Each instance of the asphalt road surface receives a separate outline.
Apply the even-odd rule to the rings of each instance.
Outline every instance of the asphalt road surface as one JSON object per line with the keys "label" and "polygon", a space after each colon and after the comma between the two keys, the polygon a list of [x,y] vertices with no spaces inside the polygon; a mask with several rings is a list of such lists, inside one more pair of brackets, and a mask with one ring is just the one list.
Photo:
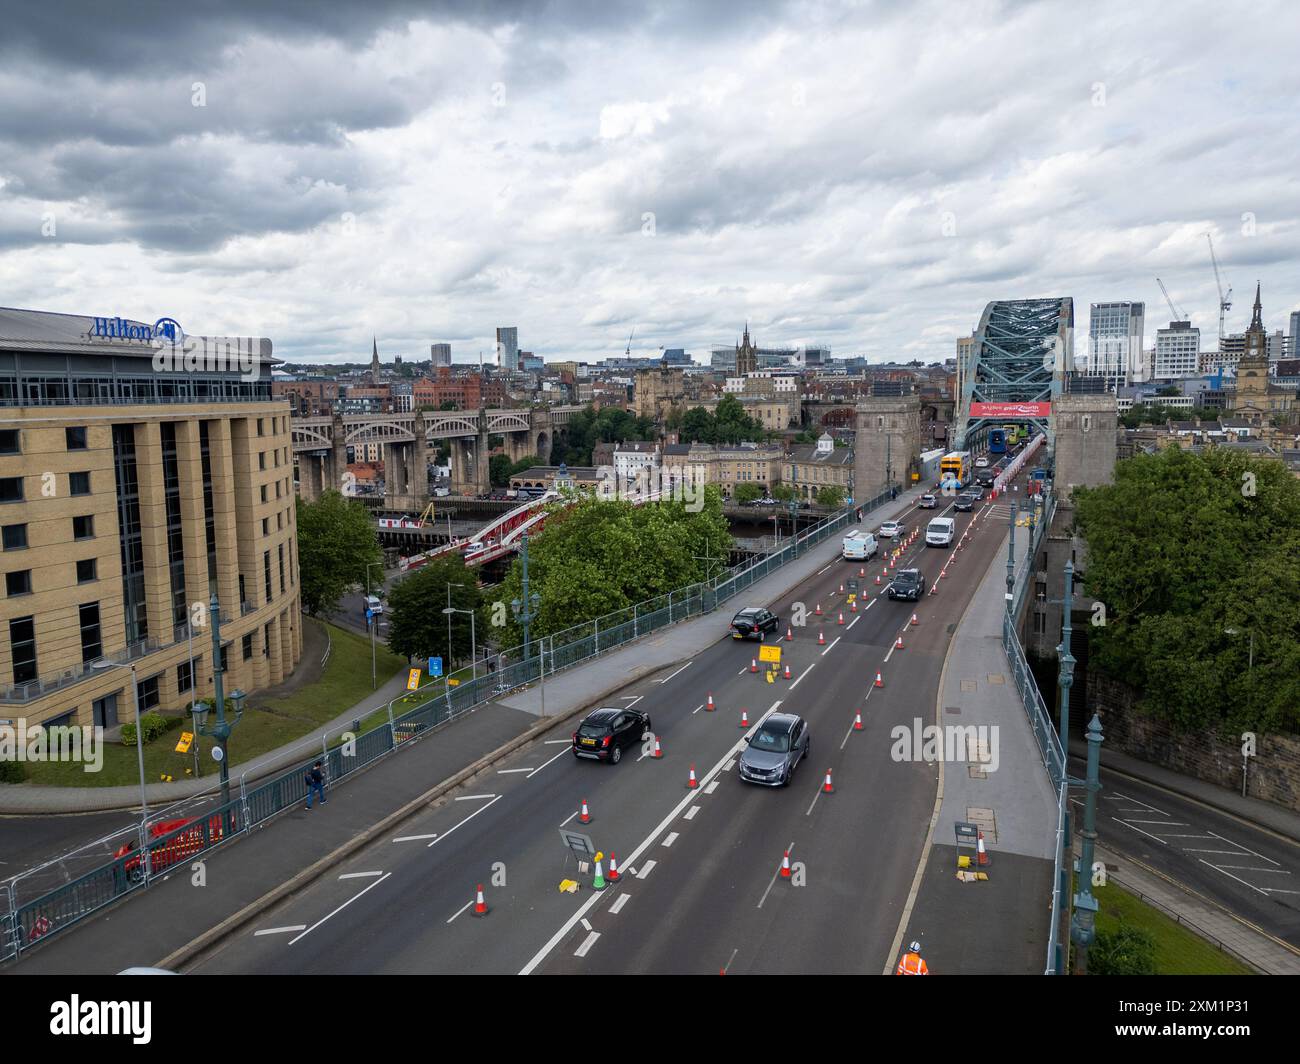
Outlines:
{"label": "asphalt road surface", "polygon": [[[563,724],[406,822],[258,920],[189,969],[201,973],[646,972],[881,972],[915,872],[935,795],[937,772],[931,765],[892,761],[890,727],[932,721],[940,672],[951,631],[1003,538],[1006,507],[984,502],[975,533],[932,595],[915,607],[921,624],[909,627],[913,604],[890,602],[874,583],[882,558],[865,566],[836,559],[778,603],[760,603],[778,612],[783,636],[797,602],[807,607],[807,622],[782,649],[790,680],[749,672],[759,646],[726,639],[727,613],[717,615],[718,641],[652,679],[642,679],[605,703],[648,711],[665,756],[658,760],[633,747],[618,766],[576,760],[569,746],[576,719]],[[799,713],[811,723],[812,752],[787,789],[742,785],[735,773],[744,708],[753,730],[771,710]],[[623,869],[622,881],[596,893],[561,842],[560,827],[582,831]],[[925,548],[923,531],[906,550],[900,568],[917,563],[933,582],[952,550]],[[789,849],[802,886],[776,878],[783,852]],[[470,910],[480,882],[490,911],[479,919]],[[921,525],[941,511],[908,511],[906,521]],[[583,883],[576,895],[557,889],[566,875]],[[584,798],[594,819],[585,827],[575,821]],[[859,580],[857,611],[848,604],[851,579]],[[833,794],[821,791],[827,768],[833,770]],[[960,534],[973,518],[953,513]],[[692,764],[700,787],[686,788]],[[865,729],[851,728],[860,710]]]}

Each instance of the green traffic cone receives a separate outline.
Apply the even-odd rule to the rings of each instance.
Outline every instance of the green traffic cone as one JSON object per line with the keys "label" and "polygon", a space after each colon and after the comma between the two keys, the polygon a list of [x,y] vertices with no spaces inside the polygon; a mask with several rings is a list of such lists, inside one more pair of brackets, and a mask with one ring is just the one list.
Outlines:
{"label": "green traffic cone", "polygon": [[603,875],[601,861],[597,859],[595,867],[595,874],[592,886],[593,890],[603,890],[606,886],[606,882]]}

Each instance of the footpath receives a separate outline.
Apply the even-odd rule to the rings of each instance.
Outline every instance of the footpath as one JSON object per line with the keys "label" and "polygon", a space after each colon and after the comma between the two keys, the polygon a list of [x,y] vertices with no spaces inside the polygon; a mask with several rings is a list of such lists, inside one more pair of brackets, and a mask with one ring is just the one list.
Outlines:
{"label": "footpath", "polygon": [[[178,967],[247,918],[300,890],[340,860],[389,830],[399,819],[435,801],[460,782],[541,735],[559,721],[602,702],[630,683],[678,664],[720,637],[730,603],[713,612],[680,623],[546,679],[546,718],[539,718],[542,691],[535,685],[448,721],[347,779],[347,785],[329,789],[326,805],[287,812],[204,856],[204,884],[196,891],[188,864],[85,919],[64,935],[56,935],[4,968],[18,974],[112,974],[131,966]],[[787,593],[840,555],[841,537],[832,536],[745,590],[741,598],[768,603]],[[873,525],[902,513],[922,491],[918,486],[864,515],[863,523]],[[346,723],[361,713],[361,705],[336,718]]]}

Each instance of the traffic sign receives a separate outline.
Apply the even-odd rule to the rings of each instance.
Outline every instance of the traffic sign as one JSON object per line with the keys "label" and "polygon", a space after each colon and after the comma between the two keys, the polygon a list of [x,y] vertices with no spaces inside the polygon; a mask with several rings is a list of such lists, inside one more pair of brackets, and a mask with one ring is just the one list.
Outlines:
{"label": "traffic sign", "polygon": [[193,732],[182,732],[174,752],[183,754],[188,753],[194,738]]}
{"label": "traffic sign", "polygon": [[408,671],[407,691],[414,691],[418,689],[420,680],[421,670],[417,668],[413,668]]}
{"label": "traffic sign", "polygon": [[781,647],[778,645],[765,645],[760,647],[759,652],[759,660],[779,664],[781,660]]}
{"label": "traffic sign", "polygon": [[428,660],[428,672],[430,676],[435,678],[443,676],[443,663],[441,657],[433,657]]}
{"label": "traffic sign", "polygon": [[374,614],[372,609],[367,608],[365,612],[368,624],[372,621]]}

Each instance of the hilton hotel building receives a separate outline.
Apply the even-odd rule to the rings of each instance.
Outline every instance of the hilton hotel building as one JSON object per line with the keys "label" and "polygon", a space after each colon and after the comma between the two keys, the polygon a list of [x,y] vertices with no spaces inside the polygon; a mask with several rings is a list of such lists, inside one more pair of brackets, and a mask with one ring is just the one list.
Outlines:
{"label": "hilton hotel building", "polygon": [[[289,403],[271,398],[271,342],[267,339],[182,336],[169,318],[153,326],[123,320],[0,308],[0,700],[0,720],[111,726],[133,720],[130,671],[106,663],[130,664],[136,671],[140,711],[187,711],[191,700],[213,695],[213,667],[221,664],[226,695],[237,687],[249,692],[278,683],[294,669],[302,649]],[[214,662],[207,604],[214,593],[219,599],[223,662]]]}

